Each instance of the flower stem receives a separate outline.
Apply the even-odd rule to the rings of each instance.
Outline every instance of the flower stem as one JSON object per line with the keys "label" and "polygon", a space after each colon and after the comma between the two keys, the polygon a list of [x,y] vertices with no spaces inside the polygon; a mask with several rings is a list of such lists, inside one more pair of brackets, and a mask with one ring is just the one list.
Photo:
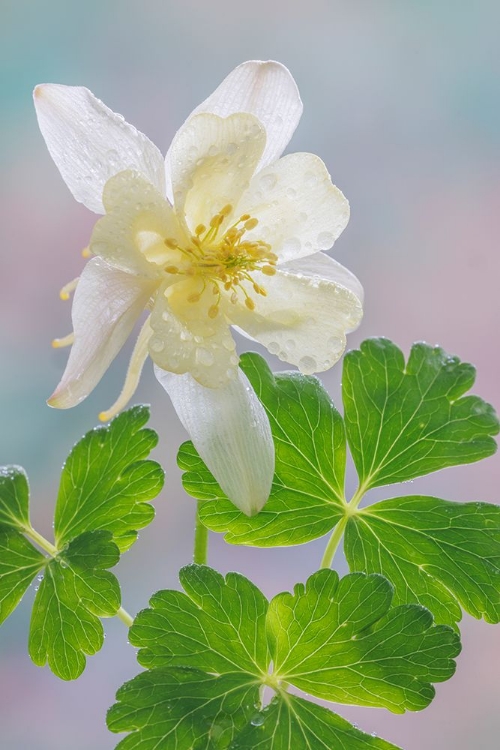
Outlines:
{"label": "flower stem", "polygon": [[116,616],[129,628],[131,627],[134,621],[134,618],[122,607],[121,607],[116,611]]}
{"label": "flower stem", "polygon": [[198,505],[195,530],[193,560],[194,563],[206,565],[207,563],[208,549],[208,529],[201,523],[199,511],[199,505]]}
{"label": "flower stem", "polygon": [[321,563],[321,568],[330,568],[336,551],[343,536],[346,525],[350,515],[346,514],[341,519],[335,527],[330,538],[324,553]]}

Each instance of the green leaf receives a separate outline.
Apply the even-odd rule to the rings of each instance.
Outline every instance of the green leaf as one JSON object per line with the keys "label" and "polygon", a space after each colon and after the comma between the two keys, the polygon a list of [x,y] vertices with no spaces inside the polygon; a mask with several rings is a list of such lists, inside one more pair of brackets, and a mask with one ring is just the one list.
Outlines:
{"label": "green leaf", "polygon": [[23,468],[16,466],[5,466],[0,468],[0,526],[18,529],[22,529],[30,526],[29,513],[29,488],[27,476]]}
{"label": "green leaf", "polygon": [[20,533],[5,527],[0,529],[0,624],[4,621],[17,606],[34,578],[43,568],[47,559],[39,552]]}
{"label": "green leaf", "polygon": [[118,750],[152,750],[156,748],[174,748],[178,750],[227,749],[233,738],[251,719],[256,713],[255,705],[259,699],[259,684],[246,675],[238,673],[215,676],[191,669],[173,668],[156,668],[139,675],[122,687],[117,694],[118,703],[109,710],[107,720],[109,729],[114,732],[132,732],[117,745]]}
{"label": "green leaf", "polygon": [[103,627],[99,618],[115,615],[120,606],[120,589],[115,576],[105,570],[119,561],[119,551],[109,531],[85,532],[69,543],[67,549],[46,565],[44,578],[36,595],[31,622],[29,644],[30,655],[35,665],[42,666],[48,662],[50,669],[58,676],[65,680],[75,679],[83,672],[86,663],[85,654],[92,655],[102,648],[104,637]]}
{"label": "green leaf", "polygon": [[395,604],[418,602],[429,608],[437,621],[454,627],[461,618],[461,607],[473,616],[491,622],[500,622],[500,507],[482,503],[455,503],[431,497],[407,496],[384,501],[370,506],[350,518],[346,529],[345,552],[351,570],[382,573],[395,585]]}
{"label": "green leaf", "polygon": [[29,488],[26,474],[22,468],[17,466],[0,467],[0,624],[4,621],[17,606],[34,578],[44,567],[46,559],[21,533],[27,529],[31,529],[29,517]]}
{"label": "green leaf", "polygon": [[154,510],[148,501],[156,497],[162,488],[164,480],[163,470],[156,462],[145,459],[156,445],[158,438],[153,430],[141,429],[149,417],[149,409],[144,406],[136,406],[122,413],[107,426],[94,429],[85,435],[73,448],[63,469],[55,514],[55,530],[56,544],[59,549],[74,538],[86,531],[99,530],[109,530],[122,553],[136,541],[137,530],[149,524],[154,516]]}
{"label": "green leaf", "polygon": [[351,574],[340,580],[334,571],[324,569],[311,576],[305,585],[296,585],[294,594],[280,594],[270,602],[267,626],[271,636],[274,671],[280,678],[314,696],[342,703],[386,708],[396,713],[425,708],[433,699],[435,692],[431,683],[449,679],[456,669],[453,659],[460,652],[460,643],[456,634],[447,626],[433,626],[431,613],[422,607],[411,605],[391,608],[392,588],[386,579],[378,575]]}
{"label": "green leaf", "polygon": [[347,438],[363,489],[404,481],[450,466],[474,462],[493,454],[497,448],[492,436],[499,432],[499,422],[492,407],[476,396],[463,396],[474,385],[475,373],[473,366],[448,355],[440,348],[418,343],[413,346],[407,364],[401,351],[389,340],[381,338],[364,341],[358,351],[349,352],[344,359],[343,394]]}
{"label": "green leaf", "polygon": [[227,499],[197,454],[191,443],[185,443],[180,449],[178,459],[180,468],[188,472],[182,477],[185,490],[194,497],[208,501],[201,504],[200,513],[203,524],[215,531],[226,531],[226,541],[235,544],[249,544],[261,547],[290,545],[303,543],[323,535],[333,528],[343,513],[343,496],[346,451],[345,436],[342,418],[333,405],[329,396],[317,379],[294,372],[273,375],[264,359],[256,354],[244,354],[241,359],[241,366],[266,409],[271,423],[276,451],[276,471],[270,498],[260,513],[250,518],[240,512]]}
{"label": "green leaf", "polygon": [[[108,725],[113,732],[132,732],[117,746],[122,750],[152,750],[156,747],[190,750],[257,747],[284,750],[289,747],[290,727],[294,727],[293,738],[305,748],[337,747],[352,750],[390,750],[393,746],[360,733],[339,717],[288,695],[285,684],[289,683],[314,695],[359,705],[384,706],[396,712],[421,709],[431,701],[435,691],[430,683],[448,679],[454,671],[453,657],[460,651],[458,636],[447,626],[433,626],[431,613],[419,606],[391,607],[392,586],[379,575],[350,574],[340,581],[336,573],[325,569],[313,575],[305,585],[297,585],[294,594],[279,594],[269,604],[261,592],[244,577],[233,572],[224,577],[206,566],[191,565],[180,571],[184,592],[162,591],[153,596],[150,608],[139,613],[130,631],[130,643],[139,648],[138,663],[149,668],[118,691],[118,703],[109,710]],[[279,702],[264,710],[259,702],[259,689],[266,684],[278,694]],[[314,744],[315,737],[324,744]]]}
{"label": "green leaf", "polygon": [[150,600],[151,608],[139,613],[130,631],[130,642],[141,649],[138,655],[138,662],[145,667],[164,666],[192,667],[220,674],[237,671],[255,674],[267,673],[269,658],[265,634],[265,621],[268,603],[265,597],[248,579],[237,573],[229,573],[225,578],[214,570],[205,566],[191,565],[180,570],[180,581],[186,593],[171,590],[158,592]]}
{"label": "green leaf", "polygon": [[368,735],[353,726],[344,719],[327,709],[295,696],[290,695],[276,698],[247,726],[246,730],[238,734],[236,743],[229,748],[241,750],[313,750],[399,750],[396,746],[374,735]]}

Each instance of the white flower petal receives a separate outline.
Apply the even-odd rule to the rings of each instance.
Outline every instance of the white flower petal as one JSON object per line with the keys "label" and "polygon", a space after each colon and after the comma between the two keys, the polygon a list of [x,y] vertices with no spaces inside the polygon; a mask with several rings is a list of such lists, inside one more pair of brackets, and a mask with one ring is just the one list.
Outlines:
{"label": "white flower petal", "polygon": [[235,351],[236,347],[225,315],[220,310],[215,318],[210,318],[208,311],[216,299],[210,286],[204,291],[199,302],[193,303],[186,300],[191,292],[197,289],[194,282],[188,279],[179,282],[159,292],[151,315],[150,324],[154,332],[149,344],[150,356],[157,365],[167,371],[179,374],[189,373],[203,386],[210,388],[219,388],[237,377],[239,359]]}
{"label": "white flower petal", "polygon": [[364,291],[360,281],[353,273],[331,257],[322,252],[318,252],[310,256],[281,264],[278,270],[294,275],[303,276],[315,279],[321,279],[330,280],[345,287],[351,291],[362,303],[364,299]]}
{"label": "white flower petal", "polygon": [[96,213],[103,213],[102,194],[104,185],[111,176],[122,170],[134,169],[142,173],[164,196],[165,192],[165,181],[163,157],[155,145],[144,135],[107,107],[86,88],[52,84],[41,84],[34,89],[34,101],[40,128],[50,153],[62,176],[75,198]]}
{"label": "white flower petal", "polygon": [[254,274],[255,281],[266,289],[268,297],[255,297],[255,309],[252,313],[243,306],[233,306],[231,321],[244,330],[282,360],[295,365],[305,374],[323,371],[333,366],[341,356],[346,346],[346,334],[358,326],[362,317],[362,306],[361,297],[350,289],[355,283],[345,284],[348,271],[337,263],[328,269],[328,275],[318,276],[310,274],[311,266],[308,259],[301,270],[302,261],[295,261],[293,269],[278,270],[275,276],[267,277],[259,273]]}
{"label": "white flower petal", "polygon": [[237,208],[237,214],[247,213],[259,220],[257,227],[247,234],[244,239],[259,239],[269,243],[281,262],[306,256],[331,247],[347,225],[349,217],[349,203],[340,190],[332,184],[328,171],[320,158],[310,153],[294,153],[286,156],[256,174]]}
{"label": "white flower petal", "polygon": [[[248,186],[260,159],[265,145],[265,132],[259,121],[252,114],[236,113],[224,119],[212,114],[199,114],[192,118],[175,137],[171,147],[172,182],[174,194],[174,204],[179,218],[185,215],[189,231],[193,233],[198,224],[208,225],[211,218],[227,205],[235,206]],[[230,214],[229,223],[233,218],[234,214]]]}
{"label": "white flower petal", "polygon": [[109,179],[104,188],[103,199],[106,214],[95,223],[89,246],[92,253],[103,258],[116,267],[128,272],[157,278],[161,268],[171,262],[172,251],[163,244],[165,239],[172,238],[185,245],[185,240],[176,217],[169,203],[148,180],[135,171],[123,171]]}
{"label": "white flower petal", "polygon": [[196,449],[230,500],[246,515],[253,515],[261,509],[269,497],[274,473],[274,447],[268,417],[245,375],[240,370],[238,378],[222,388],[211,389],[201,386],[189,375],[174,375],[155,366],[156,377],[169,395],[180,420],[187,431]]}
{"label": "white flower petal", "polygon": [[67,408],[77,405],[93,390],[127,339],[153,291],[155,286],[151,281],[113,268],[97,257],[89,261],[82,274],[75,293],[72,310],[72,316],[75,338],[64,374],[54,393],[47,403],[57,408]]}
{"label": "white flower petal", "polygon": [[[229,74],[214,92],[193,111],[182,127],[184,127],[194,115],[204,112],[226,117],[237,112],[246,112],[255,115],[265,127],[267,139],[265,149],[262,155],[259,167],[263,167],[279,158],[289,142],[299,122],[303,108],[297,85],[287,68],[278,62],[270,61],[249,61],[240,65]],[[167,187],[170,183],[170,151],[166,157]]]}

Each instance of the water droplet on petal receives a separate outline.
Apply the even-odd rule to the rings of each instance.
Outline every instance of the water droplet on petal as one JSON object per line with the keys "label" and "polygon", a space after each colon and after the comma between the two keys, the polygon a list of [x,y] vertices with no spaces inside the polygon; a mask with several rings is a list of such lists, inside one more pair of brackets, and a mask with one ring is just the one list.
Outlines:
{"label": "water droplet on petal", "polygon": [[327,250],[333,245],[334,241],[334,235],[329,232],[320,232],[317,237],[317,244],[320,250]]}
{"label": "water droplet on petal", "polygon": [[268,191],[272,190],[276,186],[277,182],[277,176],[274,174],[268,174],[263,175],[260,179],[260,185],[263,190]]}
{"label": "water droplet on petal", "polygon": [[214,355],[210,350],[202,347],[196,349],[196,359],[199,364],[205,366],[211,366],[214,362]]}
{"label": "water droplet on petal", "polygon": [[311,374],[315,372],[317,368],[317,362],[313,357],[309,356],[303,356],[299,361],[299,367],[301,371],[305,374]]}
{"label": "water droplet on petal", "polygon": [[154,337],[151,341],[150,343],[150,347],[153,352],[160,352],[164,349],[165,345],[164,341],[160,338]]}
{"label": "water droplet on petal", "polygon": [[268,343],[267,347],[268,351],[272,354],[277,354],[280,350],[280,345],[276,342],[273,341]]}

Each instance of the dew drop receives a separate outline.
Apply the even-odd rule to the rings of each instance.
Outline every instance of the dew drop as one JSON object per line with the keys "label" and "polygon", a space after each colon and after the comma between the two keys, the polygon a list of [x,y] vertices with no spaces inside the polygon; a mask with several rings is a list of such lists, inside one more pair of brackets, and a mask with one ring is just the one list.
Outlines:
{"label": "dew drop", "polygon": [[291,339],[288,339],[285,343],[286,348],[290,351],[292,351],[295,349],[296,345],[296,344],[295,340]]}
{"label": "dew drop", "polygon": [[238,147],[236,143],[232,142],[228,144],[228,146],[226,148],[226,153],[229,155],[233,155],[238,149]]}
{"label": "dew drop", "polygon": [[119,160],[119,156],[118,152],[114,149],[109,149],[106,154],[106,158],[108,162],[112,166],[117,164]]}
{"label": "dew drop", "polygon": [[316,370],[317,366],[317,362],[313,357],[309,356],[303,356],[299,361],[299,367],[301,371],[305,374],[311,374]]}
{"label": "dew drop", "polygon": [[222,344],[225,349],[229,351],[234,351],[236,347],[236,345],[235,341],[231,338],[228,338],[223,340]]}
{"label": "dew drop", "polygon": [[268,351],[272,354],[277,354],[280,350],[280,346],[277,342],[273,341],[271,341],[267,346]]}
{"label": "dew drop", "polygon": [[268,191],[272,190],[276,186],[277,182],[277,176],[274,174],[268,174],[263,175],[260,179],[260,185],[263,190]]}
{"label": "dew drop", "polygon": [[261,713],[257,713],[252,716],[250,723],[254,726],[261,726],[264,724],[265,718]]}
{"label": "dew drop", "polygon": [[159,338],[153,338],[151,341],[150,346],[153,352],[160,352],[164,349],[165,345],[163,340]]}
{"label": "dew drop", "polygon": [[187,341],[191,341],[193,337],[193,336],[190,332],[186,330],[182,330],[180,334],[180,339],[185,342]]}
{"label": "dew drop", "polygon": [[317,244],[320,250],[327,250],[333,245],[334,241],[334,236],[329,232],[320,232],[317,237]]}
{"label": "dew drop", "polygon": [[196,349],[196,359],[199,364],[205,366],[211,366],[214,362],[214,356],[212,352],[205,348],[201,347]]}

